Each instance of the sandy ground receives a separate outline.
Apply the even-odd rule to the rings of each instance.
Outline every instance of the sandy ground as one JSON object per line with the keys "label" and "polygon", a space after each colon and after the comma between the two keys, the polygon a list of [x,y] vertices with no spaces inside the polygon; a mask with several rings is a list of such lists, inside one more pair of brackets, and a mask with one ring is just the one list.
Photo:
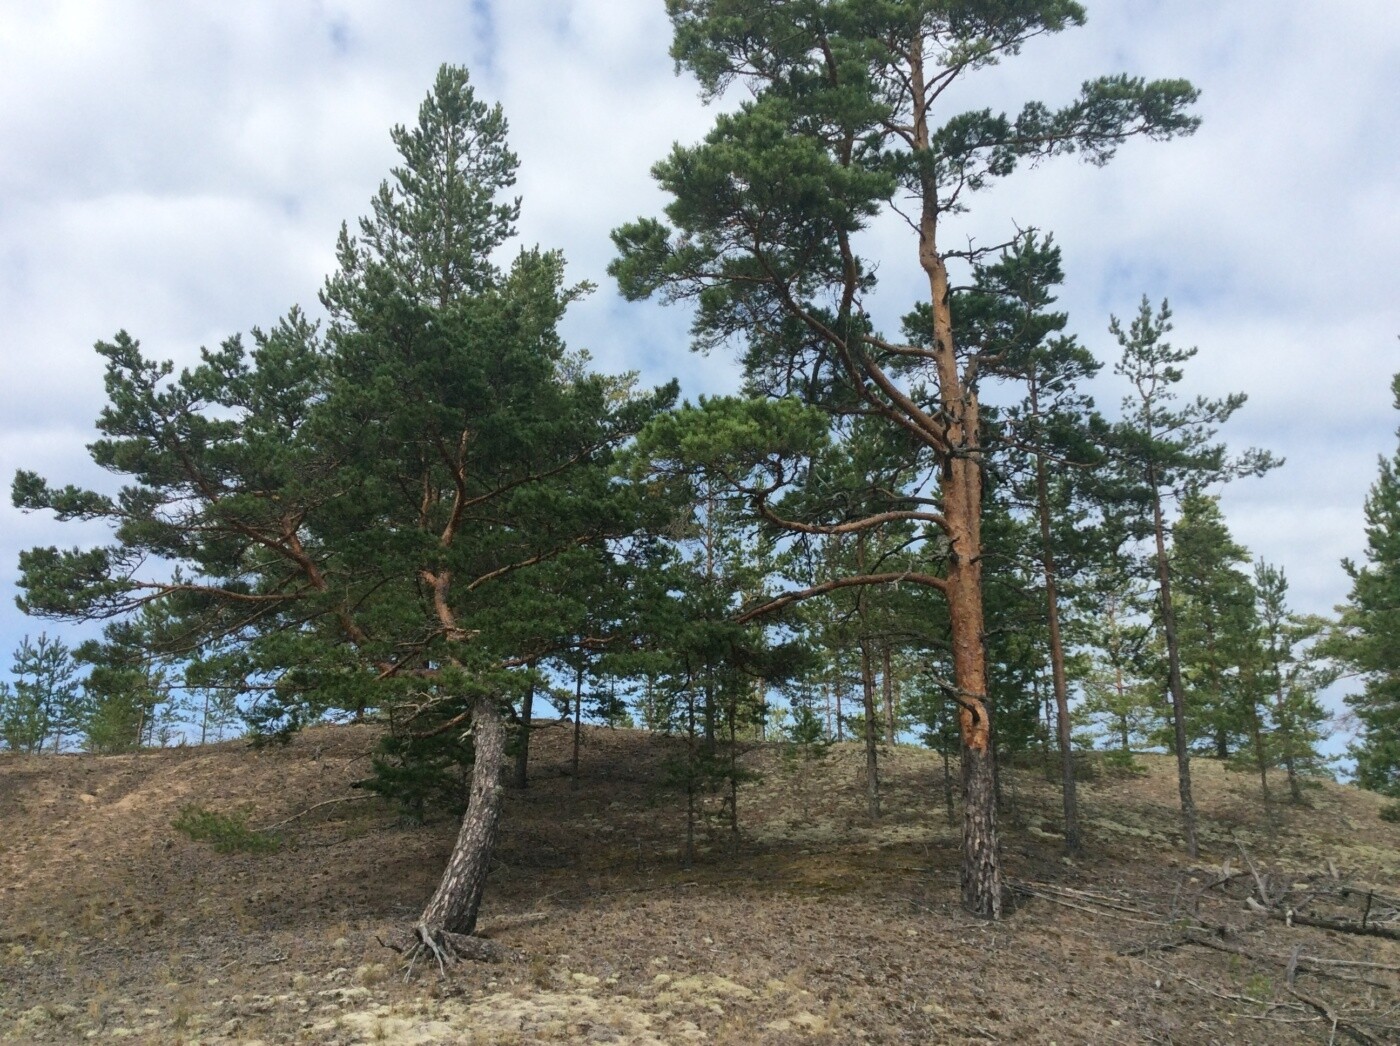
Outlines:
{"label": "sandy ground", "polygon": [[1400,941],[1289,923],[1248,907],[1260,885],[1301,914],[1386,925],[1400,897],[1400,826],[1380,820],[1381,798],[1327,783],[1307,790],[1307,807],[1279,809],[1271,827],[1260,809],[1257,780],[1202,759],[1193,763],[1203,822],[1203,858],[1191,863],[1180,850],[1171,762],[1147,757],[1145,776],[1099,776],[1080,785],[1087,852],[1073,862],[1063,856],[1057,793],[1037,764],[1006,775],[1002,841],[1017,908],[997,925],[972,920],[957,907],[958,836],[944,814],[941,765],[933,752],[901,747],[884,753],[885,817],[866,817],[861,750],[843,744],[819,764],[793,766],[772,746],[755,746],[743,759],[758,777],[741,790],[738,840],[720,815],[705,819],[695,865],[680,867],[684,798],[663,784],[672,743],[639,732],[588,730],[579,782],[570,778],[567,731],[539,732],[531,788],[509,794],[500,849],[483,912],[483,931],[514,952],[505,963],[407,970],[375,937],[413,917],[433,890],[456,831],[449,818],[414,826],[376,798],[330,803],[281,826],[274,853],[219,852],[172,827],[191,803],[263,827],[327,800],[363,795],[348,786],[368,772],[373,726],[309,729],[284,748],[254,750],[241,743],[121,756],[0,757],[0,1040],[19,1042],[264,1043],[1255,1043],[1400,1042]]}

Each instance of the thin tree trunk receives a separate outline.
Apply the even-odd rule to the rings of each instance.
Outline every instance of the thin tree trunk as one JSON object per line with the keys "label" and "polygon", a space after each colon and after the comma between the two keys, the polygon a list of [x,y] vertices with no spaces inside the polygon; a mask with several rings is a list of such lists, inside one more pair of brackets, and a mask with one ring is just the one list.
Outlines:
{"label": "thin tree trunk", "polygon": [[894,678],[892,670],[892,655],[890,643],[886,642],[882,649],[882,680],[886,743],[892,747],[897,743],[898,721]]}
{"label": "thin tree trunk", "polygon": [[839,672],[834,685],[835,705],[836,738],[838,742],[844,741],[844,732],[843,695],[845,687],[845,679]]}
{"label": "thin tree trunk", "polygon": [[571,787],[576,790],[579,785],[581,737],[581,702],[584,671],[581,659],[576,672],[576,685],[573,706],[573,741],[571,771]]}
{"label": "thin tree trunk", "polygon": [[[1047,617],[1058,742],[1060,751],[1066,850],[1071,854],[1077,853],[1081,846],[1077,802],[1064,649],[1061,633],[1057,591],[1056,565],[1053,546],[1047,474],[1043,456],[1036,453],[1037,504],[1042,542],[1042,564],[1046,588]],[[1038,412],[1037,388],[1031,383],[1031,409]]]}
{"label": "thin tree trunk", "polygon": [[1257,707],[1251,698],[1250,716],[1252,740],[1255,752],[1257,768],[1260,776],[1261,786],[1261,795],[1267,822],[1272,832],[1274,825],[1272,801],[1267,775],[1268,762],[1264,744],[1263,732]]}
{"label": "thin tree trunk", "polygon": [[[1124,713],[1120,718],[1120,732],[1121,750],[1126,754],[1131,754],[1130,739],[1130,726],[1128,714]],[[1124,701],[1126,693],[1126,685],[1121,665],[1115,665],[1115,692],[1119,700],[1119,707],[1124,707]]]}
{"label": "thin tree trunk", "polygon": [[1297,776],[1292,725],[1285,713],[1283,691],[1280,690],[1278,710],[1280,728],[1283,744],[1283,763],[1285,768],[1291,803],[1300,804],[1303,800],[1300,783]]}
{"label": "thin tree trunk", "polygon": [[1296,771],[1293,722],[1291,714],[1287,711],[1286,698],[1286,686],[1278,654],[1271,639],[1271,655],[1275,677],[1279,681],[1275,699],[1275,708],[1279,734],[1282,744],[1282,761],[1285,768],[1291,803],[1296,805],[1302,803],[1302,794]]}
{"label": "thin tree trunk", "polygon": [[496,838],[501,806],[501,778],[505,763],[505,725],[499,706],[492,697],[476,698],[473,716],[474,761],[470,799],[450,860],[436,891],[423,913],[416,927],[420,940],[441,940],[442,933],[470,935],[474,932]]}
{"label": "thin tree trunk", "polygon": [[860,651],[865,717],[866,786],[868,815],[873,819],[881,817],[881,803],[878,764],[878,730],[876,718],[877,713],[875,696],[876,690],[873,667],[868,641],[862,637],[860,641]]}
{"label": "thin tree trunk", "polygon": [[731,839],[732,845],[737,852],[739,832],[737,810],[738,792],[737,739],[737,709],[734,702],[728,702],[726,710],[728,733],[728,781]]}
{"label": "thin tree trunk", "polygon": [[956,823],[953,784],[950,762],[949,745],[945,739],[940,745],[940,752],[942,760],[944,798],[947,821],[950,827]]}
{"label": "thin tree trunk", "polygon": [[516,751],[514,774],[514,784],[517,789],[527,789],[529,783],[528,770],[533,704],[535,689],[533,682],[524,695],[522,702],[518,743]]}
{"label": "thin tree trunk", "polygon": [[686,688],[687,700],[687,722],[686,825],[682,865],[686,870],[692,867],[694,856],[696,750],[694,694],[692,682],[688,679]]}
{"label": "thin tree trunk", "polygon": [[705,752],[709,755],[714,755],[717,745],[717,710],[715,704],[713,677],[713,669],[707,669],[704,690],[704,707],[703,711]]}
{"label": "thin tree trunk", "polygon": [[1153,492],[1153,512],[1161,617],[1168,658],[1168,684],[1172,705],[1180,800],[1187,853],[1192,858],[1198,857],[1197,816],[1191,786],[1189,756],[1185,720],[1185,706],[1176,623],[1172,605],[1170,570],[1165,544],[1165,527],[1154,469],[1149,468],[1148,482]]}

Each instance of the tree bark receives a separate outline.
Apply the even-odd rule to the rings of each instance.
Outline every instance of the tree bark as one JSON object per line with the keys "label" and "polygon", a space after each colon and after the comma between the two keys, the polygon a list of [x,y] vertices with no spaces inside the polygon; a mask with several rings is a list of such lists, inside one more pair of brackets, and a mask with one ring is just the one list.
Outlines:
{"label": "tree bark", "polygon": [[581,706],[584,671],[582,659],[576,671],[576,683],[573,707],[573,738],[571,768],[571,788],[577,790],[579,784],[580,764],[581,732]]}
{"label": "tree bark", "polygon": [[1149,467],[1148,483],[1153,493],[1154,532],[1159,583],[1160,610],[1168,660],[1168,684],[1173,710],[1175,749],[1178,767],[1179,792],[1187,853],[1192,858],[1198,857],[1197,818],[1191,786],[1188,745],[1185,722],[1185,706],[1176,623],[1172,605],[1170,569],[1165,544],[1165,526],[1155,472]]}
{"label": "tree bark", "polygon": [[526,692],[522,701],[520,721],[520,730],[514,768],[514,784],[517,789],[527,789],[529,784],[528,767],[533,705],[535,687],[532,683]]}
{"label": "tree bark", "polygon": [[946,815],[948,824],[951,828],[955,823],[955,807],[949,748],[949,743],[945,740],[940,743],[939,751],[941,755],[944,799]]}
{"label": "tree bark", "polygon": [[886,743],[892,747],[897,743],[898,720],[894,678],[892,670],[892,653],[890,644],[886,642],[882,649],[882,680]]}
{"label": "tree bark", "polygon": [[[1058,605],[1056,567],[1053,547],[1047,474],[1043,456],[1036,453],[1037,504],[1042,543],[1042,564],[1046,588],[1047,616],[1053,686],[1057,724],[1057,736],[1061,759],[1065,844],[1068,853],[1075,854],[1081,847],[1068,699],[1067,677]],[[1031,394],[1032,409],[1038,412],[1036,388],[1032,383]]]}
{"label": "tree bark", "polygon": [[963,749],[963,779],[964,791],[963,844],[964,850],[961,874],[962,903],[971,913],[998,920],[1002,914],[1002,880],[998,849],[994,787],[994,765],[990,747],[974,748],[965,745]]}
{"label": "tree bark", "polygon": [[496,700],[490,697],[476,698],[472,721],[475,753],[470,799],[450,860],[437,889],[415,928],[419,941],[442,943],[444,934],[470,936],[474,932],[497,834],[501,803],[501,777],[505,762],[505,723]]}
{"label": "tree bark", "polygon": [[1263,733],[1263,727],[1254,698],[1250,697],[1250,717],[1251,735],[1261,786],[1261,796],[1267,823],[1271,832],[1275,829],[1271,791],[1268,781],[1268,760]]}
{"label": "tree bark", "polygon": [[844,741],[844,732],[843,695],[845,687],[845,680],[841,673],[838,664],[837,675],[833,688],[835,701],[835,737],[838,742]]}
{"label": "tree bark", "polygon": [[[975,359],[968,361],[966,372],[960,372],[954,337],[948,269],[938,246],[940,201],[932,162],[920,172],[919,263],[927,278],[932,316],[932,361],[937,374],[940,421],[927,435],[939,458],[945,534],[949,540],[946,595],[950,614],[954,680],[963,753],[964,808],[962,899],[969,912],[996,920],[1002,914],[1002,881],[996,823],[994,758],[991,749],[991,721],[987,693],[981,560],[982,483],[979,410]],[[931,152],[932,136],[928,121],[929,91],[923,68],[923,40],[919,38],[910,52],[915,151]]]}
{"label": "tree bark", "polygon": [[866,786],[868,815],[873,819],[881,817],[881,802],[878,763],[878,734],[874,671],[868,641],[863,637],[860,641],[860,656],[864,701],[865,723]]}

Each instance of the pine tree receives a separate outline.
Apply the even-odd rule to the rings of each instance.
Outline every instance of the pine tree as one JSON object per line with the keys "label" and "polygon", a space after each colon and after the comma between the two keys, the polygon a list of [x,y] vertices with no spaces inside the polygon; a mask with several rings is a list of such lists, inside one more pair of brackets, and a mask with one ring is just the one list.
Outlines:
{"label": "pine tree", "polygon": [[12,668],[13,684],[0,693],[0,736],[11,750],[37,753],[51,744],[54,752],[61,752],[65,738],[77,733],[82,723],[81,687],[72,653],[61,639],[52,639],[42,632],[35,641],[26,634],[13,653]]}
{"label": "pine tree", "polygon": [[[1390,458],[1380,458],[1378,477],[1371,487],[1364,506],[1367,544],[1364,563],[1343,562],[1353,584],[1346,603],[1340,609],[1339,627],[1327,648],[1361,677],[1364,689],[1346,698],[1361,727],[1361,734],[1349,750],[1356,763],[1356,778],[1360,786],[1400,798],[1400,451]],[[1400,410],[1400,373],[1391,382],[1396,406]]]}
{"label": "pine tree", "polygon": [[[956,338],[947,223],[976,193],[1026,162],[1072,153],[1102,164],[1131,136],[1167,138],[1193,130],[1197,122],[1184,112],[1197,94],[1188,83],[1113,76],[1087,82],[1080,96],[1059,110],[1031,101],[1014,118],[988,111],[944,112],[953,82],[1016,54],[1031,39],[1083,23],[1083,8],[1065,0],[1023,0],[986,6],[923,0],[786,0],[757,5],[745,0],[668,0],[677,63],[695,74],[710,99],[737,82],[750,92],[738,109],[720,116],[702,145],[676,147],[653,171],[673,200],[666,213],[674,228],[647,218],[613,233],[621,255],[611,268],[626,296],[694,300],[696,348],[735,343],[743,354],[749,392],[781,402],[797,399],[834,418],[868,414],[903,439],[937,489],[889,491],[876,515],[852,516],[840,502],[815,502],[809,519],[777,515],[793,533],[850,533],[902,518],[926,529],[927,561],[946,554],[945,568],[902,575],[945,594],[952,622],[953,688],[962,734],[964,806],[962,893],[967,909],[995,919],[1002,911],[987,670],[983,649],[981,356]],[[877,265],[858,253],[860,235],[880,213],[905,215],[912,229],[906,255],[926,279],[929,324],[921,343],[883,337],[865,307],[877,288]],[[891,581],[873,574],[821,582],[773,601],[771,612],[844,586]],[[752,491],[755,501],[770,500],[782,487]]]}
{"label": "pine tree", "polygon": [[1238,747],[1249,743],[1255,729],[1257,683],[1251,676],[1257,654],[1255,594],[1249,575],[1241,568],[1250,561],[1249,553],[1230,536],[1217,499],[1193,490],[1182,499],[1169,558],[1174,585],[1173,595],[1186,704],[1186,730],[1189,743],[1202,742],[1222,761]]}
{"label": "pine tree", "polygon": [[1109,325],[1122,350],[1115,369],[1133,388],[1123,402],[1122,417],[1112,432],[1112,457],[1118,472],[1101,496],[1119,502],[1119,518],[1137,517],[1145,522],[1138,536],[1152,540],[1161,630],[1167,665],[1167,688],[1172,703],[1173,747],[1178,765],[1178,780],[1186,850],[1193,857],[1198,854],[1195,805],[1191,789],[1186,701],[1168,547],[1168,503],[1191,489],[1202,489],[1235,477],[1260,474],[1282,463],[1267,452],[1253,449],[1231,459],[1224,445],[1212,442],[1218,429],[1247,399],[1241,392],[1215,401],[1202,397],[1178,406],[1173,388],[1184,376],[1181,366],[1195,356],[1197,349],[1177,349],[1164,339],[1171,329],[1169,306],[1164,302],[1155,315],[1145,295],[1137,315],[1126,329],[1114,317]]}
{"label": "pine tree", "polygon": [[1263,702],[1270,705],[1274,731],[1268,740],[1268,765],[1284,767],[1292,804],[1303,803],[1301,775],[1330,776],[1329,761],[1320,751],[1319,744],[1327,737],[1330,718],[1319,701],[1319,693],[1338,679],[1338,669],[1324,657],[1325,647],[1320,641],[1327,624],[1316,616],[1300,617],[1289,612],[1287,604],[1287,580],[1282,569],[1259,560],[1255,567],[1254,584],[1263,668],[1260,681]]}
{"label": "pine tree", "polygon": [[1055,300],[1051,291],[1063,281],[1059,249],[1049,240],[1028,232],[993,265],[976,266],[974,288],[959,298],[966,338],[975,339],[989,360],[989,372],[1012,384],[1020,399],[1000,413],[989,443],[995,465],[1007,476],[1006,485],[1034,520],[1039,541],[1033,553],[1043,589],[1045,632],[1060,754],[1066,850],[1075,854],[1080,848],[1065,636],[1062,619],[1066,605],[1062,595],[1083,562],[1076,562],[1085,520],[1073,472],[1091,467],[1100,456],[1089,432],[1098,420],[1091,399],[1080,390],[1099,371],[1099,362],[1073,338],[1061,335],[1068,317],[1050,310]]}
{"label": "pine tree", "polygon": [[1096,718],[1103,726],[1104,742],[1117,753],[1116,761],[1132,767],[1132,751],[1148,746],[1168,720],[1162,709],[1160,660],[1153,648],[1148,586],[1123,564],[1120,556],[1111,554],[1099,567],[1081,595],[1090,624],[1087,631],[1088,661],[1081,683],[1084,695],[1081,711],[1086,718]]}
{"label": "pine tree", "polygon": [[[32,549],[21,557],[22,604],[28,612],[64,619],[114,618],[158,602],[167,616],[156,654],[189,660],[186,682],[252,694],[266,728],[289,727],[330,710],[389,709],[420,738],[472,736],[469,808],[439,887],[404,944],[443,960],[490,950],[473,935],[497,829],[508,710],[535,680],[531,667],[573,633],[569,608],[543,602],[531,581],[537,571],[561,572],[647,526],[648,500],[613,472],[614,451],[674,397],[674,388],[636,394],[629,379],[593,375],[564,349],[556,324],[583,288],[565,286],[558,254],[523,249],[504,270],[494,261],[511,234],[517,202],[500,200],[516,170],[500,109],[477,100],[465,70],[444,66],[412,127],[392,131],[403,162],[380,190],[356,237],[341,231],[337,270],[322,295],[331,320],[324,333],[295,309],[269,332],[255,331],[252,353],[235,337],[183,372],[148,360],[125,332],[98,348],[107,361],[108,398],[92,457],[130,482],[119,498],[49,485],[34,473],[19,473],[13,489],[17,506],[111,524],[113,542],[90,550]],[[173,576],[147,573],[162,561],[180,564]]]}

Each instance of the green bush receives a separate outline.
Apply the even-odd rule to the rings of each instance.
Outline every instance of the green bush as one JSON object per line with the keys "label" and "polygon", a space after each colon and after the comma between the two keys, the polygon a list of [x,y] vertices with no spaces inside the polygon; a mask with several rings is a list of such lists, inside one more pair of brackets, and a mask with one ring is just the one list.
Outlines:
{"label": "green bush", "polygon": [[196,804],[184,806],[173,823],[174,828],[195,842],[210,842],[216,851],[222,853],[242,852],[253,853],[271,853],[279,849],[281,842],[277,836],[251,828],[247,823],[247,813],[223,814],[208,810]]}
{"label": "green bush", "polygon": [[1100,764],[1104,772],[1113,776],[1141,776],[1147,773],[1146,768],[1139,763],[1132,752],[1121,749],[1112,749],[1103,752],[1099,757]]}
{"label": "green bush", "polygon": [[1380,818],[1388,822],[1396,823],[1400,823],[1400,802],[1394,802],[1381,807],[1379,814]]}

